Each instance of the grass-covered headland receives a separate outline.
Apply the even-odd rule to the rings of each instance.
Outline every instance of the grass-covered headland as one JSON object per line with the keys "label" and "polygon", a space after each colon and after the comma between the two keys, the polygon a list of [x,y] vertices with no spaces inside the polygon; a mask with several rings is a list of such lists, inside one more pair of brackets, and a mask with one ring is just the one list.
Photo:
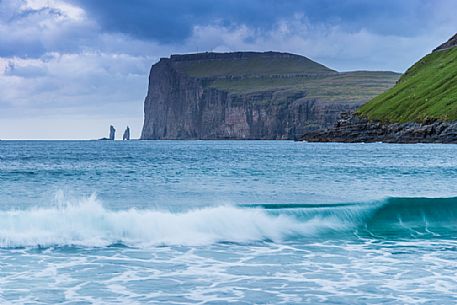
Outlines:
{"label": "grass-covered headland", "polygon": [[437,50],[421,59],[421,60],[408,69],[395,86],[363,105],[358,111],[361,116],[366,117],[371,120],[377,120],[390,123],[419,122],[423,122],[427,120],[457,121],[457,46],[446,49]]}

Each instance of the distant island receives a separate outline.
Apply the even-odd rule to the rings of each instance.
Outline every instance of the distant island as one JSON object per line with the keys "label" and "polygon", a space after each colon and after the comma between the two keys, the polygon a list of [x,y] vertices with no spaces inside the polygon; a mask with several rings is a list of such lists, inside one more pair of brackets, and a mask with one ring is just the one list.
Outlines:
{"label": "distant island", "polygon": [[374,72],[370,71],[338,72],[305,57],[293,54],[273,52],[235,52],[233,53],[204,53],[180,55],[173,55],[169,58],[163,58],[151,68],[149,79],[149,87],[144,106],[144,122],[141,139],[145,140],[154,139],[299,139],[305,132],[331,127],[339,119],[342,112],[352,111],[369,100],[392,87],[401,75],[393,72]]}
{"label": "distant island", "polygon": [[301,139],[314,142],[380,142],[403,143],[457,143],[457,34],[438,47],[407,70],[394,87],[381,94],[351,113],[344,113],[339,121],[332,128],[306,132]]}

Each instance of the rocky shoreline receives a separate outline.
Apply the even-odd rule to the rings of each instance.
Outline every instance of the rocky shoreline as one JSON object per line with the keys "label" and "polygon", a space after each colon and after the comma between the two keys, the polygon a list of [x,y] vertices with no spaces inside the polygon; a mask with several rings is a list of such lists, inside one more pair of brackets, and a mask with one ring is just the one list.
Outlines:
{"label": "rocky shoreline", "polygon": [[446,122],[434,120],[427,120],[423,123],[404,123],[388,124],[377,121],[370,121],[353,113],[343,113],[340,120],[331,128],[312,131],[305,133],[300,139],[301,141],[314,142],[335,142],[354,143],[361,142],[370,143],[374,142],[397,143],[409,144],[418,143],[453,143],[457,144],[457,122]]}

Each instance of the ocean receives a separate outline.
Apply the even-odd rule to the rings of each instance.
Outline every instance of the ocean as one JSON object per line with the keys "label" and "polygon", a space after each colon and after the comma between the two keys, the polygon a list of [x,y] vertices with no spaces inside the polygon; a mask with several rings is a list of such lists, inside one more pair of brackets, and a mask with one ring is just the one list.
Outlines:
{"label": "ocean", "polygon": [[421,145],[310,143],[285,141],[0,141],[0,304],[365,304],[457,304],[457,145]]}

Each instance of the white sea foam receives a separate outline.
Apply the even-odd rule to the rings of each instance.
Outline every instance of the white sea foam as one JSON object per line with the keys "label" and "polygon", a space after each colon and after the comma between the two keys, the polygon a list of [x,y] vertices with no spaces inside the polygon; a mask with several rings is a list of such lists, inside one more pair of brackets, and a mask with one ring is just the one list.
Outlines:
{"label": "white sea foam", "polygon": [[23,247],[65,245],[88,246],[105,246],[115,243],[121,243],[131,246],[170,245],[199,245],[225,241],[230,242],[248,242],[266,240],[280,241],[286,237],[294,234],[305,235],[312,234],[321,229],[335,228],[339,226],[333,221],[314,218],[303,223],[290,216],[284,215],[274,216],[261,209],[248,209],[232,206],[220,206],[203,208],[177,213],[156,210],[134,209],[116,211],[105,208],[94,194],[93,195],[71,204],[59,204],[54,207],[40,207],[23,210],[14,210],[0,211],[0,247]]}
{"label": "white sea foam", "polygon": [[384,200],[366,203],[333,205],[283,205],[271,206],[253,205],[244,207],[229,205],[213,206],[178,212],[164,210],[146,209],[111,210],[104,207],[95,195],[78,200],[66,200],[64,196],[58,194],[55,205],[50,207],[38,207],[22,210],[8,210],[0,211],[0,248],[14,247],[55,246],[73,245],[77,246],[100,247],[121,243],[128,246],[143,247],[158,245],[202,245],[223,242],[245,243],[268,240],[279,242],[290,238],[315,236],[332,238],[327,233],[345,234],[349,232],[366,236],[397,236],[425,238],[454,235],[455,229],[455,198],[388,198]]}

